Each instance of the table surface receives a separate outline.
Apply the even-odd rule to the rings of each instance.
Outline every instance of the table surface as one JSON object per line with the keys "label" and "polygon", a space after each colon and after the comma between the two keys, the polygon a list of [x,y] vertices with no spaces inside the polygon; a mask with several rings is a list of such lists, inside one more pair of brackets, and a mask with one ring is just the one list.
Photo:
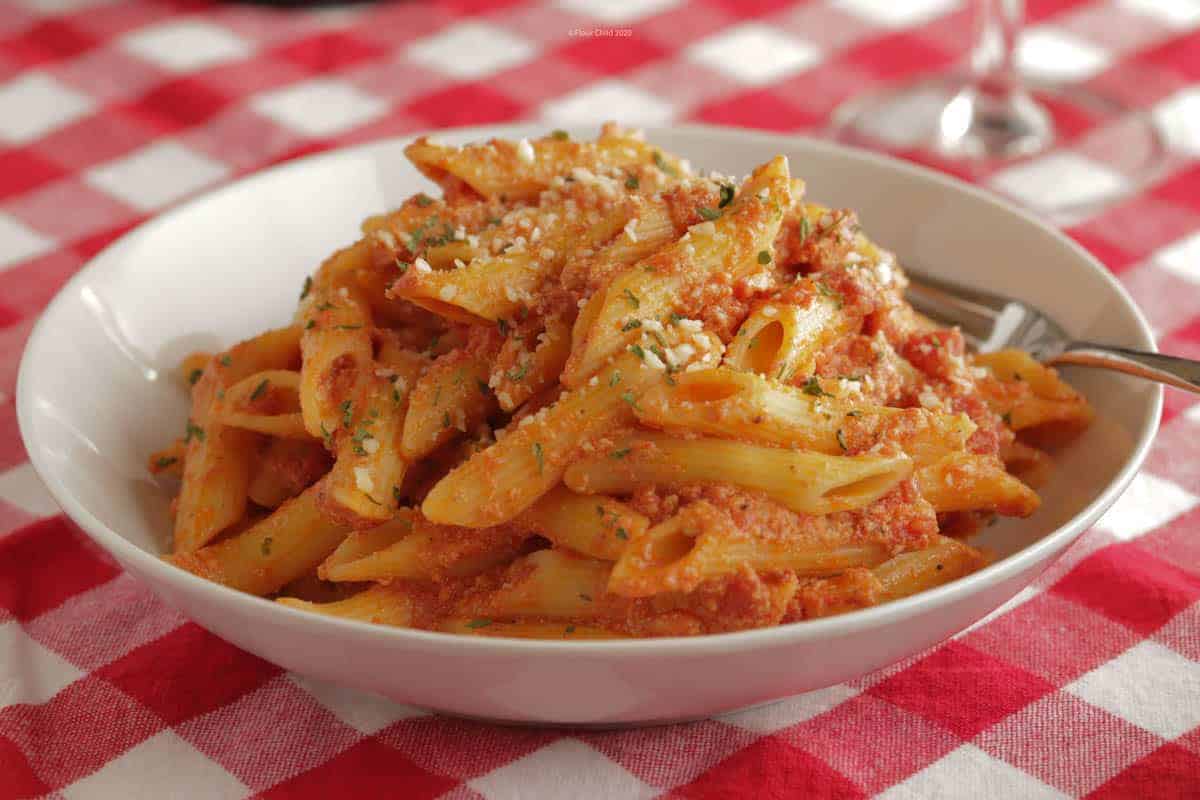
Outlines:
{"label": "table surface", "polygon": [[[867,87],[953,64],[970,38],[971,14],[952,0],[817,0],[805,3],[665,0],[366,4],[299,10],[192,0],[0,0],[0,796],[127,797],[326,797],[335,794],[470,797],[727,797],[752,791],[766,797],[1127,796],[1200,797],[1200,404],[1171,391],[1148,465],[1114,509],[1032,587],[980,625],[928,652],[858,680],[759,709],[685,725],[607,733],[501,728],[441,717],[282,671],[215,638],[161,603],[65,522],[33,473],[18,435],[13,398],[19,356],[42,307],[86,260],[129,228],[184,196],[285,159],[337,145],[446,126],[539,117],[552,124],[618,118],[643,125],[695,120],[799,132],[817,132],[836,104]],[[1166,163],[1146,182],[1127,172],[1120,129],[1058,112],[1067,140],[1058,152],[978,178],[1019,197],[1044,197],[1098,183],[1129,189],[1128,199],[1073,223],[1067,231],[1105,262],[1147,313],[1165,350],[1200,358],[1200,4],[1194,0],[1031,0],[1022,63],[1033,72],[1115,94],[1159,123],[1171,146]]]}

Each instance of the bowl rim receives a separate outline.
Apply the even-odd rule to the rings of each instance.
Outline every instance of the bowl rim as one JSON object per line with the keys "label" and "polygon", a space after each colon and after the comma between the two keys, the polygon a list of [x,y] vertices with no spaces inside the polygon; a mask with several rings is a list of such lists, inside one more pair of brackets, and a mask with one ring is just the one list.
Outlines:
{"label": "bowl rim", "polygon": [[[1031,544],[971,575],[899,600],[830,617],[740,631],[693,636],[574,641],[481,635],[473,636],[382,625],[307,612],[217,584],[179,568],[131,542],[103,523],[68,491],[43,456],[33,435],[33,400],[30,385],[34,353],[45,349],[56,311],[101,268],[116,249],[182,217],[194,209],[224,196],[254,189],[261,182],[284,179],[287,174],[359,154],[395,147],[424,135],[473,140],[493,137],[516,138],[543,133],[545,122],[520,122],[446,128],[378,139],[291,159],[237,178],[168,206],[114,240],[88,260],[58,291],[39,316],[26,343],[18,371],[16,393],[18,428],[33,468],[63,512],[105,550],[127,565],[157,593],[158,581],[197,593],[216,592],[214,601],[245,605],[265,625],[305,624],[314,636],[335,632],[362,641],[373,639],[433,648],[452,647],[480,655],[545,653],[628,658],[651,658],[667,655],[693,656],[783,646],[880,627],[950,605],[1044,561],[1048,553],[1068,547],[1124,492],[1143,464],[1161,421],[1163,387],[1154,385],[1147,415],[1141,420],[1132,452],[1114,478],[1078,513]],[[1134,317],[1142,347],[1157,351],[1155,338],[1146,317],[1117,279],[1100,261],[1070,237],[1002,197],[953,176],[888,155],[812,137],[736,127],[701,124],[682,124],[645,128],[648,140],[657,134],[694,136],[727,141],[734,146],[749,139],[763,145],[800,145],[816,153],[853,159],[970,197],[1049,234],[1101,277]],[[565,126],[572,133],[596,126]]]}

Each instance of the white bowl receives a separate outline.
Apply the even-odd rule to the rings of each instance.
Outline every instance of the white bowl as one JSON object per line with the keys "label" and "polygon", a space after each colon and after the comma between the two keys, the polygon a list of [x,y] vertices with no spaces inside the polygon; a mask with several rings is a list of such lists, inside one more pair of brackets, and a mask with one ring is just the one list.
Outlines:
{"label": "white bowl", "polygon": [[[401,702],[461,715],[535,723],[620,724],[697,718],[843,682],[920,651],[972,624],[1018,593],[1115,501],[1143,460],[1159,420],[1161,388],[1101,371],[1070,371],[1068,377],[1097,406],[1097,422],[1063,453],[1041,510],[1027,521],[1005,521],[979,539],[1004,557],[964,580],[891,604],[828,619],[710,637],[575,643],[456,636],[370,625],[312,615],[215,585],[160,561],[168,540],[167,491],[146,476],[145,456],[177,435],[188,412],[185,392],[166,376],[192,350],[218,348],[290,319],[303,278],[332,250],[355,239],[359,221],[429,186],[406,161],[395,139],[291,162],[194,200],[134,230],[100,254],[63,289],[40,318],[24,354],[18,382],[18,420],[35,468],[68,515],[125,567],[206,629],[289,670],[381,693]],[[1075,244],[1023,212],[952,179],[904,163],[815,141],[729,129],[693,127],[648,132],[650,139],[704,167],[739,175],[780,152],[789,155],[793,173],[808,180],[810,196],[832,205],[857,208],[867,232],[913,267],[1027,299],[1048,311],[1074,335],[1151,350],[1153,334],[1131,300],[1103,267]],[[453,131],[442,135],[449,141],[537,135],[541,128],[510,126]]]}

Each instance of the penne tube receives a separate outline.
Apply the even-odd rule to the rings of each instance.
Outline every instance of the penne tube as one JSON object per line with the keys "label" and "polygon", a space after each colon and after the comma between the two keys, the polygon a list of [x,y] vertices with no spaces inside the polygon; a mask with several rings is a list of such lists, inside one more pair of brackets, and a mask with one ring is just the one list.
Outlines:
{"label": "penne tube", "polygon": [[848,316],[840,311],[840,303],[833,298],[815,295],[806,309],[787,303],[766,302],[760,305],[743,323],[727,349],[724,362],[737,369],[766,376],[785,383],[809,376],[813,373],[816,357],[827,344],[846,331]]}
{"label": "penne tube", "polygon": [[451,439],[473,430],[496,410],[496,399],[488,385],[488,377],[500,346],[499,338],[493,336],[479,346],[455,350],[438,358],[418,380],[411,391],[400,444],[400,454],[410,463],[425,457]]}
{"label": "penne tube", "polygon": [[511,335],[505,339],[487,382],[494,388],[501,410],[511,413],[531,397],[556,383],[570,352],[571,344],[571,327],[562,316],[556,315],[545,320],[542,330],[534,337],[531,330],[520,338]]}
{"label": "penne tube", "polygon": [[1053,447],[1073,438],[1091,423],[1094,413],[1087,401],[1059,377],[1057,371],[1036,361],[1027,353],[1014,349],[972,356],[973,363],[988,370],[992,379],[978,381],[979,388],[992,410],[1001,415],[1006,425],[1014,431],[1021,432],[1023,437],[1040,446]]}
{"label": "penne tube", "polygon": [[977,426],[964,414],[933,413],[924,409],[899,409],[874,405],[853,394],[833,397],[820,390],[816,394],[769,380],[757,374],[725,367],[681,373],[673,383],[656,386],[644,393],[635,412],[641,424],[679,434],[691,432],[758,443],[800,448],[833,455],[843,454],[850,448],[866,450],[881,440],[897,443],[917,464],[931,463],[948,454],[963,450]]}
{"label": "penne tube", "polygon": [[276,602],[296,609],[324,615],[365,622],[403,627],[411,627],[414,615],[414,605],[412,597],[402,586],[376,585],[348,598],[334,602],[318,603],[291,597],[279,597]]}
{"label": "penne tube", "polygon": [[217,401],[213,414],[223,424],[277,437],[311,440],[299,409],[299,372],[292,370],[265,370],[246,377],[226,390],[223,398]]}
{"label": "penne tube", "polygon": [[1015,477],[1006,472],[1003,464],[997,457],[962,453],[947,456],[937,462],[921,467],[916,473],[919,491],[938,513],[958,511],[994,511],[1007,516],[1027,517],[1039,508],[1040,499],[1035,492]]}
{"label": "penne tube", "polygon": [[[630,219],[632,204],[625,198],[613,203],[603,190],[607,186],[575,183],[565,199],[558,194],[537,207],[515,212],[517,223],[505,222],[513,231],[503,250],[482,255],[461,267],[437,270],[422,260],[418,260],[398,278],[390,293],[450,319],[465,322],[512,320],[535,305],[534,297],[544,283],[556,280],[564,265],[578,251],[599,247],[620,232]],[[585,210],[605,207],[609,206],[603,214]]]}
{"label": "penne tube", "polygon": [[311,572],[332,552],[348,533],[346,528],[328,519],[318,508],[317,497],[323,489],[323,480],[285,503],[264,519],[242,532],[197,550],[178,552],[165,559],[177,566],[214,582],[255,595],[269,595],[290,582]]}
{"label": "penne tube", "polygon": [[416,140],[405,149],[406,156],[422,173],[439,184],[445,185],[451,180],[461,181],[484,198],[504,197],[517,201],[533,200],[558,177],[569,175],[575,168],[594,172],[603,168],[624,167],[655,163],[655,156],[676,175],[681,171],[679,162],[614,127],[607,127],[596,142],[582,142],[559,136],[551,136],[529,141],[516,142],[494,139],[488,142],[460,147],[438,144],[425,137]]}
{"label": "penne tube", "polygon": [[649,524],[648,518],[621,502],[601,495],[578,494],[558,485],[513,521],[515,526],[548,539],[556,545],[596,559],[614,561],[619,557],[630,541],[644,533]]}
{"label": "penne tube", "polygon": [[303,356],[300,385],[300,406],[306,428],[312,436],[326,440],[342,425],[347,403],[357,413],[374,370],[369,304],[358,288],[332,283],[328,285],[314,285],[303,302],[301,313],[304,329],[301,345]]}
{"label": "penne tube", "polygon": [[266,370],[292,368],[297,364],[299,328],[285,328],[271,331],[236,345],[225,353],[213,358],[193,387],[191,417],[187,424],[185,465],[175,519],[174,552],[189,552],[200,548],[244,516],[255,455],[260,439],[255,433],[221,424],[215,412],[220,394],[247,376]]}
{"label": "penne tube", "polygon": [[328,560],[319,571],[326,579],[333,581],[350,581],[408,579],[436,579],[469,577],[511,560],[519,554],[528,535],[508,527],[473,530],[434,525],[415,515],[412,519],[412,530],[385,547],[349,560]]}
{"label": "penne tube", "polygon": [[560,380],[569,387],[581,386],[613,356],[640,339],[646,320],[661,326],[671,322],[671,314],[685,308],[683,302],[691,290],[704,284],[716,273],[731,282],[762,268],[757,254],[770,250],[782,220],[782,209],[791,206],[790,185],[786,159],[779,157],[758,168],[729,205],[714,219],[694,226],[682,238],[613,278],[602,292],[604,297],[580,347],[575,348]]}
{"label": "penne tube", "polygon": [[548,407],[510,427],[496,443],[477,453],[447,475],[430,490],[421,507],[426,518],[439,523],[475,528],[494,526],[511,520],[560,482],[570,459],[581,443],[631,422],[637,398],[649,387],[665,379],[666,373],[650,365],[634,351],[619,355],[593,382],[563,396]]}
{"label": "penne tube", "polygon": [[881,564],[873,570],[881,585],[880,600],[885,601],[899,599],[952,581],[978,570],[987,565],[988,559],[978,550],[952,538],[940,536],[931,547],[901,554]]}
{"label": "penne tube", "polygon": [[329,471],[331,459],[321,444],[312,440],[275,438],[268,441],[257,461],[248,490],[248,496],[256,504],[265,508],[276,508],[289,499],[299,494]]}
{"label": "penne tube", "polygon": [[1023,483],[1035,490],[1047,483],[1053,470],[1053,463],[1049,453],[1019,441],[1002,444],[1000,455],[1006,470]]}
{"label": "penne tube", "polygon": [[534,617],[544,619],[593,620],[613,613],[628,604],[625,600],[605,594],[612,564],[553,549],[535,551],[519,559],[507,569],[504,580],[498,588],[466,599],[459,611],[461,616],[476,618]]}
{"label": "penne tube", "polygon": [[615,441],[608,452],[594,454],[573,463],[564,473],[564,483],[574,491],[625,495],[644,485],[725,482],[762,492],[796,513],[823,514],[864,507],[889,492],[912,472],[912,461],[906,456],[833,456],[710,438],[681,439],[657,432],[632,433]]}
{"label": "penne tube", "polygon": [[736,573],[745,568],[765,572],[792,572],[801,576],[827,575],[850,567],[871,566],[882,562],[890,555],[884,545],[872,542],[799,541],[758,530],[738,530],[730,517],[704,500],[687,506],[630,543],[613,568],[607,590],[623,597],[644,597],[665,592],[691,592],[705,581]]}

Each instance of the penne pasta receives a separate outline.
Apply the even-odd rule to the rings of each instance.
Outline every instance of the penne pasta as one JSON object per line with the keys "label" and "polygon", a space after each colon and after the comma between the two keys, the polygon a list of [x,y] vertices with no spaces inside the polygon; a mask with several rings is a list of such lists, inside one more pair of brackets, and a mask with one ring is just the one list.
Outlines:
{"label": "penne pasta", "polygon": [[574,462],[564,473],[565,485],[578,492],[627,494],[646,484],[679,484],[699,482],[724,482],[762,491],[784,506],[798,512],[822,514],[862,507],[883,496],[912,473],[912,461],[905,456],[835,456],[707,438],[682,439],[646,431],[616,439],[609,449]]}

